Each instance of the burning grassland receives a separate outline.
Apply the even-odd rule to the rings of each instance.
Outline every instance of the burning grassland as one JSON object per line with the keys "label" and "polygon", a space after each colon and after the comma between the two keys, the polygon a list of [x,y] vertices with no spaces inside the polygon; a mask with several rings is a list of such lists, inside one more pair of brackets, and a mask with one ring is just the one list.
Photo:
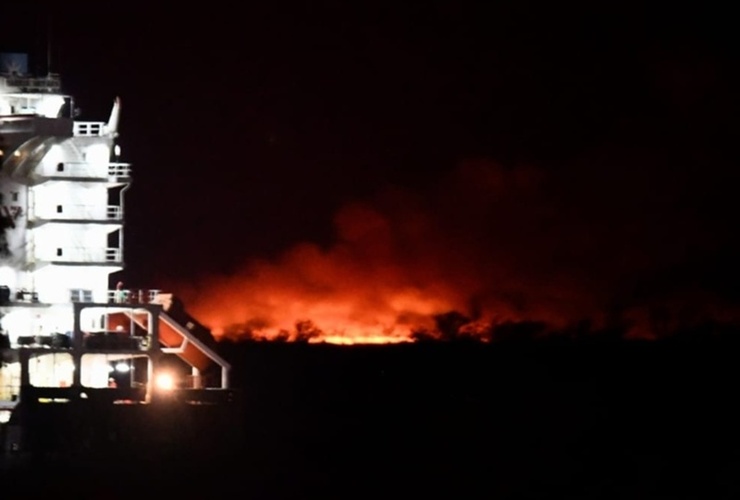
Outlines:
{"label": "burning grassland", "polygon": [[505,168],[486,160],[466,163],[427,189],[413,192],[390,186],[372,198],[343,206],[334,217],[336,239],[329,247],[307,242],[295,245],[276,259],[249,261],[237,274],[204,278],[197,287],[177,286],[195,314],[220,337],[336,343],[384,343],[434,339],[471,338],[485,341],[511,337],[534,338],[555,333],[570,336],[590,333],[651,338],[669,331],[713,321],[734,322],[734,309],[713,284],[685,274],[686,266],[706,261],[718,245],[691,201],[689,179],[675,178],[669,186],[660,174],[626,170],[596,173],[586,168],[571,168],[555,175],[533,168]]}

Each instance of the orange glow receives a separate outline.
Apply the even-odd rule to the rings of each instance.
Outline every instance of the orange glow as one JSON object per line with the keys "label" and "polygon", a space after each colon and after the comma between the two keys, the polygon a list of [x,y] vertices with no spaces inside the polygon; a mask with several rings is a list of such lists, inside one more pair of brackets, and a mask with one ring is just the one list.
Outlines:
{"label": "orange glow", "polygon": [[681,260],[682,238],[691,232],[688,223],[674,231],[669,226],[638,225],[644,218],[623,223],[612,214],[615,201],[609,198],[619,180],[604,180],[603,193],[593,195],[600,188],[583,173],[593,192],[582,192],[553,181],[535,169],[523,168],[506,169],[488,162],[469,162],[421,195],[390,187],[369,200],[344,206],[335,216],[336,240],[328,249],[312,243],[297,244],[272,261],[252,260],[234,275],[201,279],[196,289],[175,283],[171,288],[184,299],[192,313],[220,338],[337,343],[341,344],[406,342],[421,339],[447,339],[467,336],[488,342],[511,333],[538,336],[557,329],[587,324],[591,329],[603,328],[612,320],[607,308],[622,300],[615,292],[638,284],[642,272]]}
{"label": "orange glow", "polygon": [[161,390],[168,391],[175,389],[175,384],[174,379],[172,375],[167,373],[160,373],[156,378],[155,382],[157,388]]}

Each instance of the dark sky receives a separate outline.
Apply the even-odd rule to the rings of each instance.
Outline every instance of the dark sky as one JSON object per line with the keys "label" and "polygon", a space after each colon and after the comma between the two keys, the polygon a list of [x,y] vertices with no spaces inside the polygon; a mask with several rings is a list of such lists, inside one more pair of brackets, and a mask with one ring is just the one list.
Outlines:
{"label": "dark sky", "polygon": [[[197,8],[90,4],[87,8],[73,4],[53,8],[52,65],[88,120],[104,119],[116,94],[123,100],[120,142],[124,159],[134,164],[135,180],[127,199],[126,280],[145,286],[216,273],[232,274],[253,258],[274,258],[303,240],[329,249],[335,237],[334,215],[349,202],[371,199],[389,184],[411,193],[426,193],[467,160],[485,160],[508,172],[530,167],[554,179],[546,189],[560,220],[581,219],[593,200],[610,199],[611,219],[591,220],[582,234],[635,220],[643,235],[667,225],[687,228],[680,245],[700,249],[682,253],[675,265],[720,288],[737,273],[732,239],[738,156],[738,54],[732,16],[705,4],[682,7],[669,3],[645,7],[642,2],[497,2],[441,2],[295,2],[197,3]],[[2,47],[36,52],[39,67],[44,67],[46,11],[19,1],[2,12]]]}

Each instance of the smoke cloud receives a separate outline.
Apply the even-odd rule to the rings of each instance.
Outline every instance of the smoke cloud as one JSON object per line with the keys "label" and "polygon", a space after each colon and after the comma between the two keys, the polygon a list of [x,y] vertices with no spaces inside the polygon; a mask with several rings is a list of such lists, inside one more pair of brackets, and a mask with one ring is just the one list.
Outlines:
{"label": "smoke cloud", "polygon": [[327,248],[308,242],[298,244],[274,260],[253,260],[235,275],[208,278],[194,288],[180,287],[191,311],[221,337],[342,342],[381,342],[470,336],[489,340],[517,334],[534,336],[556,331],[605,331],[616,326],[620,334],[654,337],[664,330],[711,317],[729,321],[736,317],[715,290],[681,279],[683,267],[710,257],[720,243],[697,210],[696,185],[688,171],[681,176],[661,169],[620,168],[598,169],[576,166],[545,170],[532,167],[505,167],[487,160],[468,161],[420,191],[388,186],[369,199],[342,206],[334,218],[336,241]]}

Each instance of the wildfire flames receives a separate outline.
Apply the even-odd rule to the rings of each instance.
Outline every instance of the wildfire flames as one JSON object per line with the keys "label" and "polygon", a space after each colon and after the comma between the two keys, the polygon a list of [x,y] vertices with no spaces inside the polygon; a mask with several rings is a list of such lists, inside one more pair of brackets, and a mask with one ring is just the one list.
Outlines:
{"label": "wildfire flames", "polygon": [[[586,169],[573,169],[553,177],[533,168],[504,168],[486,161],[468,162],[422,193],[389,187],[370,200],[345,206],[335,215],[336,243],[326,248],[310,243],[298,244],[273,261],[251,261],[236,275],[210,278],[194,287],[177,286],[195,316],[211,327],[217,337],[344,343],[381,343],[465,337],[492,340],[510,335],[539,335],[554,331],[607,330],[618,324],[625,332],[653,336],[656,322],[677,322],[676,310],[655,280],[692,257],[701,256],[704,249],[686,244],[701,234],[701,221],[693,218],[682,200],[682,186],[656,195],[654,179],[624,175],[624,171],[597,175]],[[653,319],[637,320],[646,314]]]}

